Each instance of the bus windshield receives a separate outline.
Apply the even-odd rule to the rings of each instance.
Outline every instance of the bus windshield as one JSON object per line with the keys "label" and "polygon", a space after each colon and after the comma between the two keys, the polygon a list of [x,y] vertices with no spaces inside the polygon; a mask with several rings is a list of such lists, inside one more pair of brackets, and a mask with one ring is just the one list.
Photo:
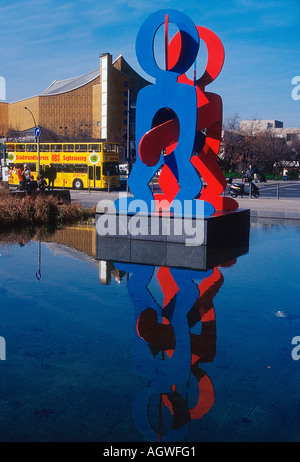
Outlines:
{"label": "bus windshield", "polygon": [[103,162],[103,175],[109,176],[118,175],[120,174],[119,169],[119,164],[115,162]]}

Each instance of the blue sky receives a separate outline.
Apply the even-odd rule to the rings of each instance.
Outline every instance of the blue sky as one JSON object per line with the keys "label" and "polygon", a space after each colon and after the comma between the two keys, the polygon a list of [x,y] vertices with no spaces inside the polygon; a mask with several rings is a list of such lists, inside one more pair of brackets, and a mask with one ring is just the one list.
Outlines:
{"label": "blue sky", "polygon": [[[241,119],[277,119],[283,121],[285,127],[300,127],[300,102],[292,99],[292,78],[300,75],[300,0],[158,0],[79,0],[69,1],[45,0],[11,1],[1,0],[0,5],[1,24],[0,29],[0,75],[6,79],[6,100],[12,102],[39,94],[53,81],[73,77],[87,73],[97,68],[99,63],[99,53],[110,52],[116,59],[121,53],[135,70],[146,77],[135,58],[135,39],[141,24],[152,13],[163,8],[172,8],[186,13],[196,25],[202,25],[214,31],[222,41],[225,48],[225,61],[221,75],[206,89],[221,94],[224,106],[224,119],[237,113]],[[205,53],[196,65],[201,69],[200,60],[205,58]]]}

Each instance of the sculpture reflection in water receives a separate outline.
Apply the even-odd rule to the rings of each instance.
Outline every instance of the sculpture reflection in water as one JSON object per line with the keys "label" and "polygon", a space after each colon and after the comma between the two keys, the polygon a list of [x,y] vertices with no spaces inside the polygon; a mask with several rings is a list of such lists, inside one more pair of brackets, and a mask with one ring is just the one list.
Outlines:
{"label": "sculpture reflection in water", "polygon": [[[214,298],[223,284],[224,279],[220,270],[220,266],[232,266],[237,260],[233,260],[208,271],[197,271],[165,267],[156,267],[131,264],[115,263],[115,268],[132,274],[126,286],[135,308],[137,334],[136,338],[135,359],[137,372],[149,380],[149,386],[141,391],[136,398],[133,407],[133,414],[136,425],[146,440],[164,442],[181,441],[187,432],[190,424],[193,420],[200,419],[209,412],[214,403],[214,388],[209,376],[198,365],[214,360],[216,349],[216,321],[214,305]],[[163,302],[159,303],[160,298],[153,289],[157,282],[163,295]]]}

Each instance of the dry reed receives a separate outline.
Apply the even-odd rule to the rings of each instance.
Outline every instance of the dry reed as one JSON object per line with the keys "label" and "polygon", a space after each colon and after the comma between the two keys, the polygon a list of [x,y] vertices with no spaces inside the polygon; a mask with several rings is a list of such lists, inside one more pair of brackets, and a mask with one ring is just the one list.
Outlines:
{"label": "dry reed", "polygon": [[82,209],[80,205],[75,203],[65,204],[61,204],[56,197],[39,195],[35,196],[29,196],[19,197],[11,194],[3,190],[0,190],[0,230],[17,227],[36,226],[54,226],[71,223],[87,219],[95,215],[95,208],[91,209]]}

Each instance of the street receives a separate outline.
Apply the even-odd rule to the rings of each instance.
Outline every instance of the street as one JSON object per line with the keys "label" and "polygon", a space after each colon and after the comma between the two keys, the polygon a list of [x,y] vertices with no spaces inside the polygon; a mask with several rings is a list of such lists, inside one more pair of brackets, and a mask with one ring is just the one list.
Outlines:
{"label": "street", "polygon": [[285,182],[282,181],[277,183],[259,183],[258,186],[260,190],[261,196],[266,198],[271,196],[272,198],[277,197],[277,191],[279,186],[279,197],[282,198],[289,199],[300,198],[300,181],[290,182],[289,181]]}
{"label": "street", "polygon": [[[300,199],[300,181],[281,181],[275,182],[273,179],[268,182],[264,183],[256,183],[256,186],[260,189],[260,198],[277,198],[277,194],[279,193],[279,198],[286,199]],[[248,193],[249,189],[249,184],[245,182],[245,189]],[[232,181],[235,183],[241,183],[241,179],[237,181]],[[226,191],[226,195],[228,195],[229,187],[227,187]]]}
{"label": "street", "polygon": [[[281,181],[278,182],[272,181],[264,183],[256,183],[260,191],[260,199],[278,199],[277,195],[279,191],[279,199],[284,199],[288,200],[295,199],[300,199],[300,181],[289,181],[285,182]],[[92,190],[89,192],[86,190],[79,191],[75,190],[71,190],[71,200],[80,202],[83,207],[92,207],[97,205],[98,201],[103,200],[110,200],[114,201],[118,196],[120,194],[126,194],[125,182],[120,190],[103,191],[97,190]],[[153,192],[159,192],[159,187],[157,184],[153,184]],[[229,196],[229,187],[226,187],[225,196]],[[249,192],[249,187],[248,183],[245,183],[245,190]],[[241,180],[238,180],[237,183],[241,183]],[[243,197],[247,198],[248,194]],[[149,185],[152,189],[152,184]]]}

